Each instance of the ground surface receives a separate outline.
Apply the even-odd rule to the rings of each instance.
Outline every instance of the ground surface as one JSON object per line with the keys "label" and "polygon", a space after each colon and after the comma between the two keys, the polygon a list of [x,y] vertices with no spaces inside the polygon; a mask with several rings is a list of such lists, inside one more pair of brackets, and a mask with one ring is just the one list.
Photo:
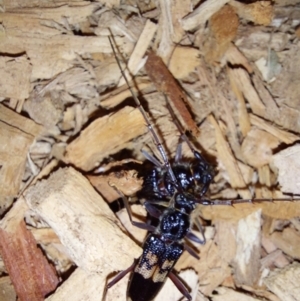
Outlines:
{"label": "ground surface", "polygon": [[[299,79],[299,42],[300,4],[295,1],[246,1],[208,0],[201,3],[196,1],[68,1],[3,1],[1,15],[0,74],[0,192],[1,227],[0,236],[0,300],[38,300],[95,300],[102,299],[108,277],[128,267],[140,254],[145,232],[131,227],[124,209],[116,214],[106,205],[119,197],[112,185],[131,198],[141,188],[143,178],[137,178],[137,171],[144,168],[141,149],[157,153],[151,137],[122,77],[107,37],[113,36],[118,49],[120,59],[127,62],[136,90],[170,158],[174,158],[180,135],[167,109],[163,93],[167,94],[174,111],[195,147],[200,150],[214,168],[215,176],[207,196],[214,199],[265,199],[270,201],[230,206],[198,206],[193,215],[202,217],[207,243],[198,248],[200,260],[193,259],[186,251],[176,266],[192,292],[193,300],[299,300],[300,242],[300,202],[282,200],[288,198],[282,193],[298,196],[300,174],[298,141],[300,132]],[[127,277],[107,292],[106,300],[125,300]],[[167,283],[157,300],[179,300],[181,296],[171,282]],[[186,160],[194,160],[190,150],[184,144],[183,153]],[[132,209],[139,216],[146,215],[141,205],[133,205]],[[281,200],[270,202],[274,197]]]}

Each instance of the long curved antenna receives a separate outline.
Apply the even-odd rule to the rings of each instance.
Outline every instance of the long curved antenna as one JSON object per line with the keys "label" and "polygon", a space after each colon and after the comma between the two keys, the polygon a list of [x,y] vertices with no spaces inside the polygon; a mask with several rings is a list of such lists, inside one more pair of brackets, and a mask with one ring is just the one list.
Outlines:
{"label": "long curved antenna", "polygon": [[195,199],[195,203],[207,206],[221,205],[232,206],[236,204],[247,203],[253,204],[258,203],[262,203],[269,202],[271,203],[277,201],[282,201],[289,202],[300,201],[300,198],[296,198],[292,197],[293,198],[262,198],[242,199],[226,199],[222,200],[218,199],[214,199],[210,200],[206,199]]}
{"label": "long curved antenna", "polygon": [[171,180],[176,187],[178,187],[178,182],[171,167],[170,163],[165,150],[159,137],[149,119],[137,96],[131,87],[127,78],[123,70],[112,42],[113,38],[108,37],[111,46],[121,73],[135,101],[137,107],[141,113],[146,123],[148,130],[151,134],[155,145],[159,151],[164,163],[165,168],[169,174]]}

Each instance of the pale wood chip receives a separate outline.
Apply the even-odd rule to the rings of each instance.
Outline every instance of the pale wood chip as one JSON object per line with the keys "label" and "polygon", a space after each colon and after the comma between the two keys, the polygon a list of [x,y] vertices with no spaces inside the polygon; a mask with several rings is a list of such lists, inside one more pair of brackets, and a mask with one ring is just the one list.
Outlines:
{"label": "pale wood chip", "polygon": [[[271,202],[254,202],[254,204],[245,203],[243,204],[237,204],[233,206],[220,205],[216,206],[201,206],[201,215],[204,219],[211,220],[215,220],[222,219],[232,221],[239,220],[256,211],[259,209],[262,209],[263,214],[267,216],[271,217],[275,219],[290,219],[299,216],[300,208],[300,202],[293,202],[285,196],[282,196],[279,200]],[[269,199],[270,201],[273,199]]]}
{"label": "pale wood chip", "polygon": [[281,129],[260,118],[259,117],[252,114],[250,114],[250,120],[251,124],[256,126],[278,138],[281,141],[287,144],[292,144],[298,140],[299,140],[299,136]]}
{"label": "pale wood chip", "polygon": [[[130,75],[127,70],[126,72],[125,70],[125,74],[128,80],[131,80],[132,76],[136,75],[140,68],[142,68],[145,62],[143,58],[152,40],[157,29],[157,25],[149,20],[148,19],[139,38],[132,53],[128,62],[127,67],[130,72]],[[125,85],[125,81],[122,77],[118,85],[119,86]]]}
{"label": "pale wood chip", "polygon": [[174,50],[172,54],[172,56],[170,60],[169,69],[175,78],[180,79],[182,79],[186,77],[192,72],[200,65],[199,52],[197,49],[189,47],[177,46]]}
{"label": "pale wood chip", "polygon": [[280,232],[274,232],[270,237],[271,240],[277,248],[281,249],[283,252],[292,257],[298,259],[300,259],[300,248],[299,250],[300,242],[300,236],[298,232],[294,229],[290,228],[285,228],[282,233]]}
{"label": "pale wood chip", "polygon": [[[107,163],[109,164],[102,165],[97,169],[94,172],[96,176],[99,173],[104,173],[115,167],[116,167],[131,163],[135,163],[141,165],[139,164],[143,164],[143,162],[135,159],[129,158],[118,161],[114,161]],[[133,171],[128,172],[132,174],[133,177],[134,171]]]}
{"label": "pale wood chip", "polygon": [[24,219],[25,214],[29,209],[29,208],[25,201],[24,197],[21,196],[14,204],[10,210],[5,216],[6,217],[2,218],[0,226],[4,230],[8,233],[14,233],[22,220]]}
{"label": "pale wood chip", "polygon": [[[20,9],[20,10],[24,9],[25,10],[29,8],[34,9],[36,9],[37,5],[39,7],[42,5],[38,5],[30,0],[13,0],[15,1],[7,0],[3,0],[4,5],[8,11],[12,10],[16,10]],[[75,8],[77,6],[85,6],[87,5],[86,1],[78,0],[72,0],[70,1],[62,1],[60,2],[62,6],[66,6],[69,5],[74,4]],[[57,3],[55,0],[51,0],[44,3],[43,2],[43,7],[48,8],[57,8]]]}
{"label": "pale wood chip", "polygon": [[270,188],[271,184],[275,184],[276,183],[271,183],[271,172],[269,167],[270,166],[266,164],[266,165],[259,167],[258,170],[259,183],[262,185],[265,185]]}
{"label": "pale wood chip", "polygon": [[167,63],[170,56],[175,46],[173,43],[172,38],[174,31],[172,19],[172,15],[171,8],[173,5],[174,1],[168,0],[159,0],[161,12],[159,22],[159,29],[158,34],[160,41],[159,48],[158,46],[157,54],[162,58],[165,63]]}
{"label": "pale wood chip", "polygon": [[300,194],[300,185],[299,180],[300,174],[300,166],[299,159],[300,145],[297,144],[284,150],[274,155],[273,155],[271,164],[279,170],[278,179],[283,191],[287,193]]}
{"label": "pale wood chip", "polygon": [[300,290],[297,279],[299,279],[300,275],[300,263],[294,263],[281,270],[276,270],[269,275],[264,281],[270,291],[277,295],[281,300],[290,301],[295,300],[299,300]]}
{"label": "pale wood chip", "polygon": [[1,212],[11,205],[13,198],[18,195],[25,169],[26,160],[31,146],[37,137],[41,136],[45,129],[31,120],[20,115],[0,104],[0,125],[1,123],[0,132],[1,141],[0,148],[0,163],[1,167],[0,174],[0,188],[1,192],[0,201]]}
{"label": "pale wood chip", "polygon": [[37,229],[35,228],[31,228],[30,230],[34,237],[37,242],[44,244],[56,243],[60,243],[60,241],[58,237],[54,231],[50,228],[41,228]]}
{"label": "pale wood chip", "polygon": [[211,240],[208,240],[204,246],[199,247],[201,256],[200,260],[198,260],[186,252],[182,255],[175,267],[175,269],[181,270],[186,268],[191,267],[198,273],[199,281],[199,291],[205,295],[210,295],[214,291],[216,287],[222,283],[226,278],[230,276],[231,271],[227,263],[223,261],[220,253],[215,243]]}
{"label": "pale wood chip", "polygon": [[[43,7],[33,6],[31,2],[29,5],[24,5],[27,1],[6,1],[6,13],[2,14],[1,17],[6,28],[7,33],[10,35],[14,35],[18,34],[21,28],[24,35],[31,33],[36,35],[47,36],[53,35],[68,31],[68,27],[79,24],[87,20],[85,19],[92,14],[94,10],[98,7],[97,3],[92,3],[81,1],[60,2],[59,7],[55,1],[51,2],[43,3]],[[44,5],[50,5],[46,10]],[[17,2],[21,2],[18,5]]]}
{"label": "pale wood chip", "polygon": [[265,131],[256,128],[252,128],[248,133],[244,140],[242,144],[242,151],[246,162],[250,165],[257,168],[261,167],[266,164],[270,163],[272,156],[272,150],[276,148],[280,144],[279,139],[273,135]]}
{"label": "pale wood chip", "polygon": [[[113,271],[127,268],[132,263],[133,257],[138,257],[140,253],[140,248],[119,229],[120,224],[108,206],[97,192],[92,187],[86,178],[72,168],[59,169],[48,178],[38,183],[34,187],[30,187],[26,193],[26,200],[33,211],[40,215],[42,219],[48,223],[58,236],[63,245],[64,245],[73,261],[79,266],[90,272],[98,272],[106,276]],[[121,258],[119,255],[119,249],[120,245],[124,249]]]}
{"label": "pale wood chip", "polygon": [[286,105],[283,105],[282,107],[281,105],[279,117],[276,123],[280,125],[284,128],[297,133],[300,133],[300,124],[299,122],[300,118],[300,114],[298,110],[298,109],[293,108]]}
{"label": "pale wood chip", "polygon": [[112,202],[120,197],[119,193],[114,189],[114,187],[125,195],[127,196],[131,196],[141,189],[143,181],[142,178],[137,178],[137,173],[133,170],[128,170],[130,171],[113,172],[107,175],[88,175],[87,177],[90,181],[93,186],[98,190],[107,202]]}
{"label": "pale wood chip", "polygon": [[114,114],[105,116],[94,121],[91,125],[81,132],[80,136],[67,146],[65,160],[84,170],[88,171],[97,167],[104,158],[110,154],[115,153],[124,148],[124,145],[134,138],[144,134],[147,130],[144,119],[138,109],[134,109],[130,107],[126,107]]}
{"label": "pale wood chip", "polygon": [[251,286],[253,286],[259,278],[260,264],[259,260],[260,258],[260,251],[261,223],[261,210],[257,210],[245,218],[239,221],[237,228],[236,240],[237,248],[234,261],[235,262],[234,267],[235,271],[236,283],[241,284],[245,284]]}
{"label": "pale wood chip", "polygon": [[247,111],[245,99],[242,92],[238,86],[237,87],[237,82],[235,81],[234,76],[232,69],[233,68],[227,68],[228,73],[230,81],[231,87],[238,101],[238,114],[240,129],[244,137],[245,136],[246,136],[249,131],[251,126],[250,123],[248,111]]}
{"label": "pale wood chip", "polygon": [[[251,29],[245,29],[242,35],[236,40],[235,45],[243,52],[246,57],[252,61],[256,61],[262,57],[267,57],[268,53],[268,49],[272,49],[279,52],[283,50],[288,44],[290,37],[289,33],[279,32],[268,32],[262,31],[259,26],[255,29],[251,27]],[[270,38],[272,34],[272,39]],[[255,48],[252,46],[255,45]]]}
{"label": "pale wood chip", "polygon": [[[46,39],[38,37],[4,37],[0,47],[0,51],[5,53],[26,52],[32,64],[32,71],[30,80],[47,79],[51,78],[62,72],[74,66],[74,62],[72,60],[76,59],[77,55],[83,55],[87,53],[98,53],[100,50],[105,53],[111,53],[111,48],[107,37],[72,36],[70,35],[55,35]],[[130,44],[124,44],[125,52],[132,48]],[[122,38],[117,39],[117,44],[121,44]]]}
{"label": "pale wood chip", "polygon": [[265,107],[259,96],[253,86],[251,82],[251,80],[248,74],[244,69],[240,68],[235,68],[233,69],[232,70],[232,75],[231,79],[235,82],[235,86],[238,87],[243,94],[246,99],[249,103],[253,112],[254,113],[260,116],[264,116],[265,112]]}
{"label": "pale wood chip", "polygon": [[181,24],[181,19],[189,13],[191,12],[192,2],[192,0],[188,0],[184,1],[171,1],[171,14],[173,29],[172,37],[172,41],[176,44],[180,42],[184,36],[185,32]]}
{"label": "pale wood chip", "polygon": [[41,97],[35,98],[37,97],[31,97],[24,103],[23,110],[28,113],[31,119],[38,123],[43,125],[49,133],[53,127],[55,127],[57,123],[61,120],[63,112],[63,107],[58,108],[51,99],[50,95],[45,96],[41,98]]}
{"label": "pale wood chip", "polygon": [[[103,296],[104,292],[103,284],[106,280],[106,276],[102,273],[91,273],[80,268],[77,268],[67,280],[49,297],[44,301],[56,301],[67,300],[80,301],[84,300],[89,301],[99,301],[99,296]],[[114,291],[114,298],[107,298],[106,301],[113,300],[119,301],[124,300],[123,292],[126,290],[126,278],[121,281],[110,291]],[[119,289],[120,285],[122,286],[122,290]]]}
{"label": "pale wood chip", "polygon": [[273,97],[269,91],[265,86],[263,82],[255,72],[252,76],[252,80],[255,88],[262,101],[266,107],[265,114],[265,118],[276,122],[280,116],[280,109],[279,109],[277,104]]}
{"label": "pale wood chip", "polygon": [[227,61],[230,62],[231,65],[236,66],[240,65],[244,67],[247,71],[249,74],[253,73],[253,69],[249,61],[241,51],[233,44],[227,49],[227,50],[224,56]]}
{"label": "pale wood chip", "polygon": [[11,98],[20,100],[24,100],[29,97],[30,89],[31,89],[30,82],[32,67],[28,59],[27,55],[24,55],[13,58],[10,56],[0,56],[0,71],[1,69],[0,78],[0,91],[1,97]]}
{"label": "pale wood chip", "polygon": [[274,265],[277,267],[283,268],[289,264],[289,262],[285,256],[284,256],[282,251],[278,249],[270,253],[266,256],[259,261],[261,261],[262,269],[265,268],[270,268]]}
{"label": "pale wood chip", "polygon": [[[264,249],[268,254],[273,252],[277,250],[277,248],[274,244],[269,237],[268,232],[267,235],[262,235],[262,239],[261,240],[262,246]],[[265,232],[265,230],[266,226],[264,225],[268,222],[264,222],[263,228],[263,232]]]}
{"label": "pale wood chip", "polygon": [[225,139],[219,126],[217,122],[211,114],[208,118],[211,123],[214,127],[215,128],[216,142],[216,146],[218,153],[219,160],[220,160],[225,167],[229,175],[229,177],[230,183],[232,187],[238,187],[243,188],[246,186],[245,182],[243,178],[237,162],[233,155],[228,143]]}
{"label": "pale wood chip", "polygon": [[[254,296],[261,298],[258,300],[265,299],[272,301],[281,301],[278,297],[269,291],[265,290],[265,288],[263,285],[261,290],[259,285],[258,289],[257,286],[253,287],[247,286],[248,285],[243,285],[242,284],[241,289],[245,290],[245,291],[250,293]],[[261,284],[262,283],[258,284],[261,285]],[[238,299],[239,301],[239,298]]]}
{"label": "pale wood chip", "polygon": [[44,132],[44,127],[25,117],[21,115],[16,113],[12,110],[8,108],[1,104],[0,105],[0,121],[4,122],[18,129],[21,129],[23,132],[27,133],[32,136],[37,137],[41,136]]}
{"label": "pale wood chip", "polygon": [[203,3],[196,8],[192,13],[182,19],[182,25],[183,29],[187,31],[191,31],[202,25],[204,25],[211,16],[222,8],[225,4],[229,2],[229,0],[208,0]]}
{"label": "pale wood chip", "polygon": [[63,119],[60,125],[61,130],[63,131],[67,131],[73,129],[75,126],[75,108],[73,105],[72,107],[65,108],[67,109],[63,112]]}
{"label": "pale wood chip", "polygon": [[236,235],[237,229],[237,222],[233,222],[221,220],[216,220],[215,224],[216,230],[216,232],[215,241],[218,246],[220,250],[220,255],[224,261],[228,263],[230,265],[235,257],[235,256],[237,249]]}

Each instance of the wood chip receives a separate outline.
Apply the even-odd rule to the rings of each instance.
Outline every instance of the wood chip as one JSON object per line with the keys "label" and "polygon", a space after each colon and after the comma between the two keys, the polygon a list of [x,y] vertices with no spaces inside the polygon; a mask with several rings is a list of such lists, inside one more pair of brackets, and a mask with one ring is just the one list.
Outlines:
{"label": "wood chip", "polygon": [[252,85],[250,78],[247,72],[244,70],[240,68],[236,68],[232,70],[232,74],[231,79],[235,81],[235,85],[240,89],[246,99],[249,103],[253,112],[254,113],[260,116],[264,116],[265,112],[265,107],[256,91]]}
{"label": "wood chip", "polygon": [[192,0],[184,1],[169,1],[159,0],[161,13],[159,20],[158,37],[160,41],[157,51],[157,53],[163,60],[166,64],[168,62],[170,57],[178,44],[184,37],[185,33],[181,25],[181,19],[189,13],[192,5]]}
{"label": "wood chip", "polygon": [[299,233],[295,230],[291,228],[285,228],[282,233],[278,232],[274,232],[270,237],[271,241],[280,249],[285,253],[290,256],[294,258],[300,259],[300,251],[298,247],[300,243],[300,237]]}
{"label": "wood chip", "polygon": [[174,49],[172,56],[170,60],[169,69],[173,76],[178,79],[182,79],[186,77],[198,67],[200,63],[200,60],[198,56],[199,52],[196,48],[178,46]]}
{"label": "wood chip", "polygon": [[264,202],[252,204],[239,204],[232,206],[220,206],[222,205],[212,207],[208,206],[201,206],[201,216],[206,219],[211,220],[225,219],[226,220],[238,220],[254,212],[258,209],[262,209],[263,214],[276,219],[290,219],[299,215],[300,206],[300,202],[297,201],[293,202],[284,196],[281,201],[268,202]]}
{"label": "wood chip", "polygon": [[[125,107],[125,108],[112,115],[108,115],[98,119],[83,131],[79,137],[67,146],[65,160],[84,170],[88,171],[97,167],[104,158],[110,154],[115,153],[122,149],[127,142],[145,133],[147,129],[144,125],[145,123],[143,118],[138,109],[134,109],[130,107]],[[125,119],[127,123],[123,123]]]}
{"label": "wood chip", "polygon": [[193,134],[196,138],[199,134],[197,126],[193,120],[186,106],[188,103],[186,95],[183,92],[168,69],[163,62],[161,58],[156,55],[152,52],[149,52],[147,61],[145,67],[148,74],[151,80],[159,91],[166,94],[177,110],[179,112],[187,127]]}
{"label": "wood chip", "polygon": [[281,186],[283,191],[287,193],[300,194],[300,189],[298,180],[300,175],[299,174],[300,171],[299,160],[300,145],[297,144],[293,146],[274,155],[273,155],[271,164],[278,169],[278,180]]}
{"label": "wood chip", "polygon": [[217,220],[215,223],[216,231],[215,241],[216,243],[219,247],[220,251],[220,255],[224,261],[228,263],[229,264],[231,264],[235,256],[237,249],[236,233],[237,229],[237,223],[228,221],[221,220]]}
{"label": "wood chip", "polygon": [[209,120],[214,127],[215,129],[216,141],[216,145],[219,156],[220,159],[225,166],[230,178],[230,182],[233,188],[234,187],[244,188],[246,185],[238,166],[237,162],[234,157],[228,144],[223,135],[219,126],[213,116],[211,116],[213,115],[209,116]]}
{"label": "wood chip", "polygon": [[238,15],[242,18],[252,22],[259,25],[269,25],[271,22],[273,18],[274,12],[274,6],[268,1],[258,1],[254,3],[246,4],[236,1],[231,1],[231,5],[236,9]]}
{"label": "wood chip", "polygon": [[272,150],[279,146],[279,140],[273,135],[261,130],[253,128],[253,129],[249,131],[242,144],[242,148],[241,149],[245,159],[248,164],[254,167],[258,168],[263,166],[271,161],[272,155]]}
{"label": "wood chip", "polygon": [[128,170],[130,171],[113,172],[107,175],[101,175],[97,176],[93,175],[88,175],[87,177],[91,183],[101,194],[109,203],[121,197],[114,188],[114,187],[127,196],[131,196],[141,189],[143,181],[143,179],[137,177],[137,172],[133,170]]}
{"label": "wood chip", "polygon": [[1,139],[0,148],[0,188],[1,192],[0,201],[0,213],[5,211],[6,208],[10,206],[14,197],[16,197],[21,187],[21,183],[25,170],[26,161],[30,146],[33,144],[34,140],[44,132],[44,128],[31,120],[20,115],[0,104],[0,135]]}
{"label": "wood chip", "polygon": [[[104,274],[100,273],[91,273],[80,268],[77,268],[72,274],[56,291],[56,292],[46,299],[46,301],[56,301],[67,300],[80,301],[84,300],[89,301],[94,301],[99,300],[99,296],[103,296],[103,286],[98,284],[104,283],[106,280]],[[121,301],[123,299],[115,297],[115,300]],[[117,290],[115,295],[117,297]],[[115,286],[114,289],[118,289]],[[114,300],[112,299],[106,299],[109,300]],[[125,284],[124,287],[125,290]]]}
{"label": "wood chip", "polygon": [[277,267],[282,268],[286,267],[289,263],[289,262],[285,256],[283,254],[281,250],[277,250],[272,252],[263,258],[261,260],[262,268],[270,268],[274,265]]}
{"label": "wood chip", "polygon": [[270,291],[274,292],[281,300],[291,301],[294,300],[299,300],[300,292],[297,280],[300,276],[300,263],[294,263],[282,270],[277,270],[271,273],[264,281]]}
{"label": "wood chip", "polygon": [[17,296],[13,286],[12,285],[10,278],[8,276],[6,277],[1,277],[0,282],[0,300],[5,301],[7,301],[16,300]]}
{"label": "wood chip", "polygon": [[228,277],[231,273],[230,269],[225,261],[223,261],[220,253],[216,245],[211,240],[206,242],[204,246],[200,247],[201,257],[199,261],[186,252],[182,256],[174,268],[179,270],[188,268],[189,267],[193,267],[196,271],[200,280],[199,286],[199,290],[205,295],[210,295],[214,289],[216,287],[222,283],[226,277]]}
{"label": "wood chip", "polygon": [[1,255],[4,261],[9,274],[18,296],[21,301],[40,301],[44,300],[44,297],[54,290],[59,282],[54,267],[50,265],[40,250],[37,246],[33,236],[26,228],[24,221],[22,221],[16,229],[15,233],[9,233],[1,229],[0,230],[0,235],[1,239],[0,248]]}
{"label": "wood chip", "polygon": [[234,39],[237,33],[238,28],[239,24],[239,20],[236,14],[231,6],[225,5],[211,17],[209,23],[210,33],[210,37],[204,45],[203,51],[204,53],[205,59],[209,64],[213,64],[220,61],[224,54],[231,45],[231,43]]}
{"label": "wood chip", "polygon": [[260,248],[261,226],[261,210],[258,210],[238,222],[236,240],[237,249],[234,264],[236,281],[238,285],[244,284],[252,286],[257,282],[259,278],[260,266],[259,257],[260,259]]}
{"label": "wood chip", "polygon": [[182,19],[182,26],[185,31],[191,31],[195,29],[201,25],[205,24],[210,17],[215,13],[221,9],[225,4],[229,2],[229,0],[210,0],[205,2],[198,6],[198,8],[194,10],[191,14]]}
{"label": "wood chip", "polygon": [[235,45],[231,45],[227,50],[225,54],[225,57],[228,62],[230,62],[231,65],[236,66],[241,65],[246,69],[249,74],[253,73],[253,68],[248,60],[245,56]]}
{"label": "wood chip", "polygon": [[104,52],[111,53],[111,48],[107,37],[85,37],[66,35],[60,36],[53,36],[47,39],[37,38],[31,37],[15,38],[15,42],[13,44],[11,39],[4,39],[0,47],[1,52],[5,52],[12,53],[12,47],[19,48],[19,52],[26,51],[32,63],[31,81],[42,78],[46,79],[54,77],[61,72],[65,71],[73,66],[72,60],[76,58],[78,54],[82,55],[88,52],[91,53],[98,53],[100,48]]}
{"label": "wood chip", "polygon": [[252,76],[253,85],[257,92],[259,96],[262,100],[265,106],[266,106],[265,115],[264,117],[267,119],[277,122],[277,121],[280,116],[280,110],[276,102],[268,90],[265,86],[262,80],[260,79],[256,73],[255,72]]}
{"label": "wood chip", "polygon": [[250,130],[251,125],[250,124],[250,120],[248,112],[246,106],[246,102],[242,92],[237,84],[237,83],[234,78],[235,77],[234,72],[232,68],[227,69],[230,81],[231,87],[238,101],[238,111],[239,123],[243,136],[246,136],[247,134]]}
{"label": "wood chip", "polygon": [[252,114],[250,114],[250,120],[251,124],[256,126],[273,135],[279,139],[281,141],[287,144],[292,144],[298,140],[299,140],[299,137],[296,135],[287,131],[283,130],[280,129],[274,126],[262,119]]}
{"label": "wood chip", "polygon": [[[130,75],[129,73],[125,71],[126,77],[130,80],[132,75],[133,76],[134,76],[144,64],[143,58],[155,33],[157,29],[157,25],[149,20],[147,20],[147,21],[140,36],[138,41],[137,42],[128,62],[127,67],[130,72]],[[119,87],[125,84],[125,81],[122,77],[119,83]]]}
{"label": "wood chip", "polygon": [[2,97],[18,99],[19,100],[24,100],[29,97],[30,89],[30,85],[29,76],[31,73],[32,66],[30,64],[26,55],[22,55],[13,59],[7,56],[1,56],[0,61],[0,68],[2,76],[0,76],[0,92]]}
{"label": "wood chip", "polygon": [[[111,201],[121,196],[110,186],[115,186],[134,201],[143,179],[138,177],[144,170],[144,158],[139,150],[144,149],[160,158],[160,154],[154,145],[139,111],[126,106],[133,103],[131,94],[125,86],[107,37],[112,35],[124,69],[134,77],[132,87],[137,94],[170,159],[174,158],[180,137],[161,92],[168,93],[178,119],[184,128],[192,133],[191,141],[215,169],[216,175],[206,197],[218,200],[244,198],[250,202],[225,206],[198,206],[193,214],[201,216],[207,242],[204,246],[192,243],[201,260],[197,260],[185,252],[176,265],[176,270],[187,269],[191,277],[186,282],[195,300],[248,300],[253,298],[275,301],[296,299],[299,294],[293,292],[298,275],[289,272],[282,286],[273,281],[274,288],[267,289],[263,281],[277,267],[289,266],[299,260],[300,201],[295,197],[292,201],[278,189],[299,195],[297,154],[296,143],[300,134],[299,87],[300,54],[298,42],[300,15],[291,0],[261,1],[235,1],[221,0],[191,1],[131,1],[109,0],[105,2],[75,0],[58,2],[53,1],[3,0],[0,21],[2,76],[0,80],[0,181],[0,200],[1,228],[10,238],[0,242],[7,251],[24,219],[30,236],[34,236],[45,256],[53,262],[62,282],[47,300],[98,300],[105,297],[104,287],[117,271],[128,268],[141,253],[141,249],[132,241],[142,241],[147,232],[131,226],[125,211],[113,213],[99,195]],[[106,301],[124,300],[129,274],[106,293]],[[143,67],[148,49],[152,50],[147,65],[156,70],[151,55],[155,52],[169,68],[160,63],[150,81]],[[177,301],[183,297],[168,279],[159,299]],[[8,267],[18,268],[10,258],[8,263],[0,260],[1,288],[9,288]],[[189,148],[183,143],[182,153],[184,160],[195,162]],[[137,219],[144,220],[141,205],[137,206],[131,204]],[[41,265],[33,268],[42,275],[44,271]],[[71,165],[77,169],[58,169],[64,165]],[[16,253],[15,249],[8,255],[19,256],[27,251]],[[30,285],[35,276],[24,280]],[[36,261],[29,256],[26,265]],[[201,234],[193,228],[195,235],[202,239]],[[115,214],[119,216],[130,234],[126,230]],[[256,221],[251,226],[249,215]],[[109,206],[115,209],[117,202]],[[282,155],[282,150],[291,152]]]}
{"label": "wood chip", "polygon": [[[45,220],[56,233],[67,250],[74,262],[80,267],[88,271],[102,273],[107,275],[113,271],[125,269],[132,263],[133,257],[138,257],[140,253],[138,247],[119,229],[120,224],[107,205],[95,191],[86,179],[72,168],[65,168],[53,173],[48,180],[44,180],[29,188],[25,196],[29,206]],[[118,255],[118,251],[121,244],[124,248],[122,259]]]}
{"label": "wood chip", "polygon": [[[173,25],[172,14],[172,6],[174,6],[174,2],[172,1],[166,1],[160,0],[159,3],[160,3],[161,15],[159,21],[159,31],[158,33],[160,37],[161,41],[159,45],[157,53],[162,58],[165,63],[167,62],[175,46],[173,43],[172,39],[174,31]],[[179,20],[181,19],[179,16]]]}

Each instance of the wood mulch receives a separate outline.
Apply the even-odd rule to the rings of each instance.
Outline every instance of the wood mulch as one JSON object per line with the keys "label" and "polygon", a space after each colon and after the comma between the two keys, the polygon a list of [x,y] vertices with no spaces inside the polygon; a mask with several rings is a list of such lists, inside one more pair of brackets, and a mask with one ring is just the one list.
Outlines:
{"label": "wood mulch", "polygon": [[[193,216],[200,216],[205,229],[206,245],[193,245],[200,257],[200,261],[185,252],[175,267],[189,288],[195,301],[300,300],[298,280],[300,276],[300,202],[296,199],[300,192],[300,147],[298,143],[300,130],[300,51],[300,0],[252,1],[217,0],[155,1],[151,0],[59,1],[2,0],[1,4],[0,25],[0,212],[0,301],[8,301],[107,300],[125,300],[128,275],[105,294],[106,282],[119,271],[126,269],[140,254],[146,232],[132,226],[124,209],[111,211],[119,197],[116,187],[132,200],[144,181],[137,173],[143,169],[145,160],[141,150],[159,155],[116,62],[107,36],[113,36],[123,66],[127,62],[127,74],[164,145],[170,158],[174,157],[180,136],[167,108],[163,94],[167,95],[177,117],[195,146],[214,167],[216,175],[206,198],[216,199],[257,199],[252,203],[236,204],[232,206],[198,206]],[[182,296],[169,279],[156,300],[181,300]],[[145,209],[138,203],[130,205],[136,219],[145,220]],[[182,150],[185,158],[194,160],[190,151],[185,144]]]}

